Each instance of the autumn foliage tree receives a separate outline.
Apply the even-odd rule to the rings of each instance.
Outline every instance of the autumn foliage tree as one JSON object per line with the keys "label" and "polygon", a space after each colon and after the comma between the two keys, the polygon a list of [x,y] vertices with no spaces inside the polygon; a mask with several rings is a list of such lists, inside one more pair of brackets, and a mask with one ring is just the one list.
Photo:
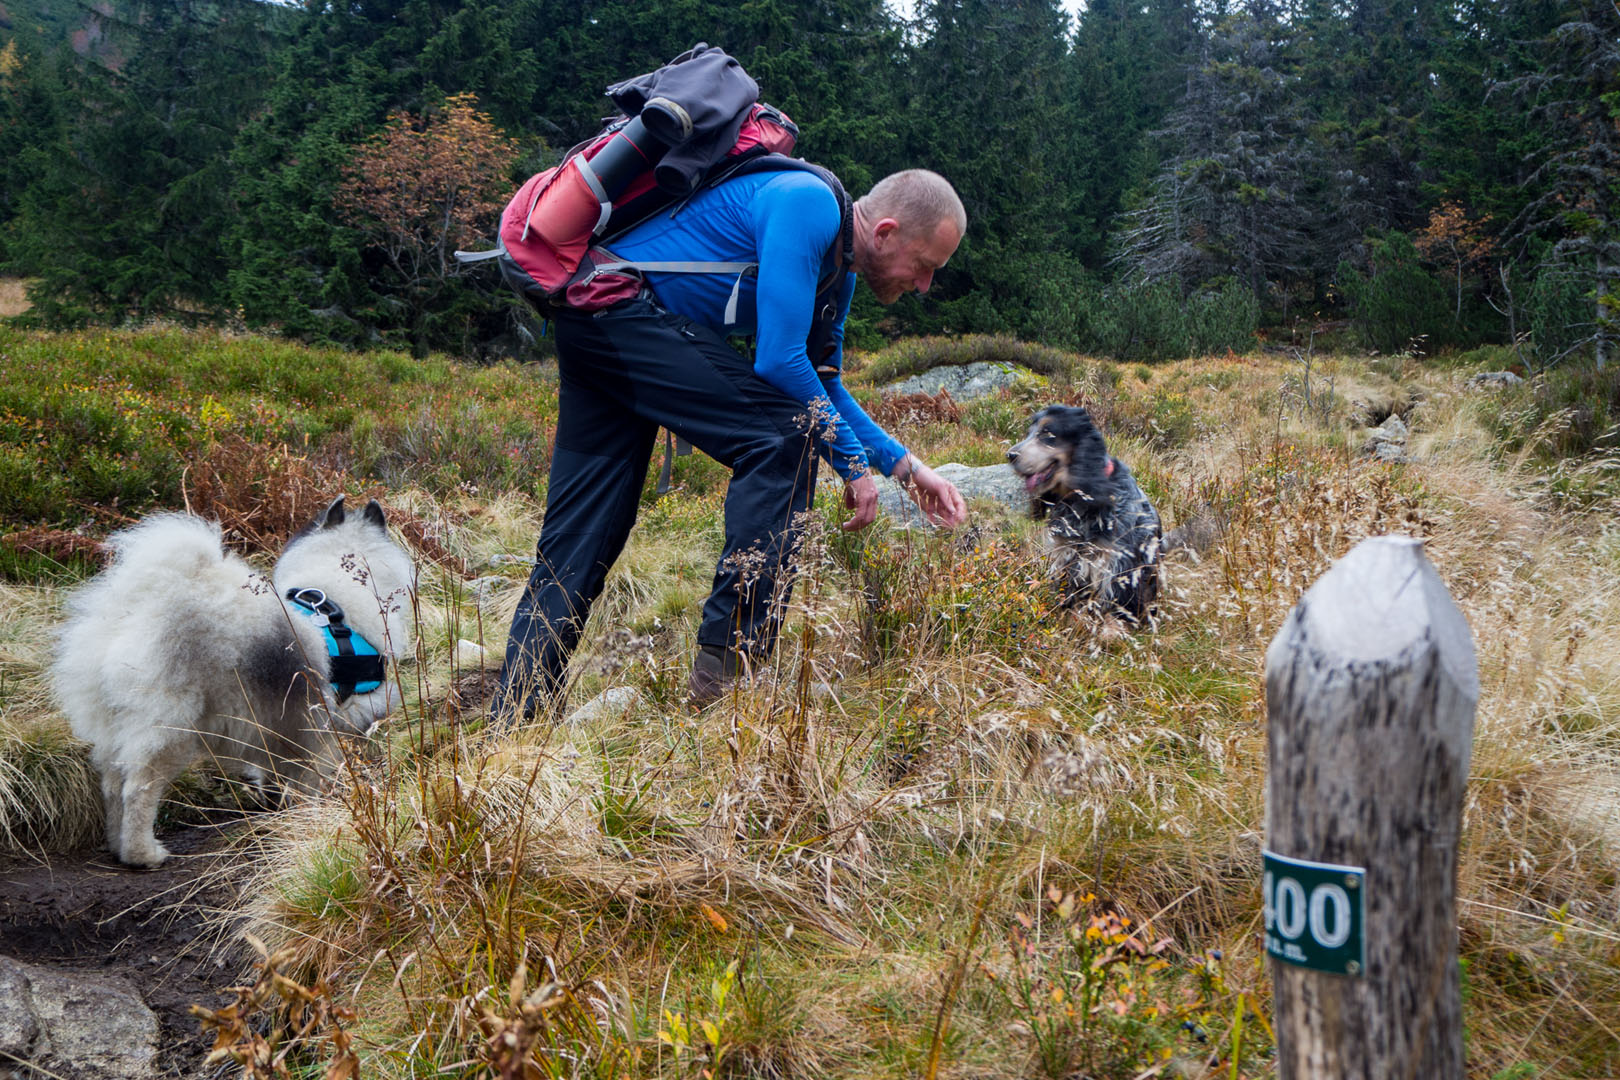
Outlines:
{"label": "autumn foliage tree", "polygon": [[383,129],[358,147],[345,169],[333,204],[345,221],[363,231],[392,276],[391,291],[408,305],[412,349],[425,354],[428,340],[426,318],[463,270],[452,254],[459,247],[482,247],[511,189],[510,170],[519,153],[518,143],[501,132],[487,115],[477,110],[475,94],[463,93],[448,97],[440,107],[418,116],[402,112],[391,114]]}
{"label": "autumn foliage tree", "polygon": [[1484,230],[1491,220],[1489,216],[1473,221],[1456,201],[1446,200],[1431,212],[1428,222],[1414,237],[1414,245],[1425,258],[1436,263],[1444,262],[1454,271],[1455,289],[1455,321],[1461,321],[1464,272],[1489,256],[1495,246]]}

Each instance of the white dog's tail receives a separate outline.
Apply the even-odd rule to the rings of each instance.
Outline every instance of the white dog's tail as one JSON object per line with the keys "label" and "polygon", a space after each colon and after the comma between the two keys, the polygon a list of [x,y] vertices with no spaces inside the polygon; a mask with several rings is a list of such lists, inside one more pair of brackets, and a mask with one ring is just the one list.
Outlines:
{"label": "white dog's tail", "polygon": [[155,515],[130,528],[115,533],[106,540],[115,553],[115,567],[136,567],[161,564],[177,573],[202,572],[221,563],[224,559],[222,533],[217,523],[185,514],[172,513]]}

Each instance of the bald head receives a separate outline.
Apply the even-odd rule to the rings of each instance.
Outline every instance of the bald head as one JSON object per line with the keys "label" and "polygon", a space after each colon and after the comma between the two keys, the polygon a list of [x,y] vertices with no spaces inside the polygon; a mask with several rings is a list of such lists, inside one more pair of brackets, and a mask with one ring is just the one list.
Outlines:
{"label": "bald head", "polygon": [[958,246],[966,228],[966,215],[959,198],[944,177],[926,170],[909,170],[886,177],[854,205],[854,269],[868,284],[881,303],[890,304],[907,292],[927,292],[935,271],[943,267]]}
{"label": "bald head", "polygon": [[965,236],[967,225],[966,214],[962,202],[948,181],[937,173],[922,168],[894,173],[881,180],[857,202],[866,221],[874,222],[887,218],[895,220],[904,234],[909,237],[933,233],[938,223],[951,221],[958,237]]}

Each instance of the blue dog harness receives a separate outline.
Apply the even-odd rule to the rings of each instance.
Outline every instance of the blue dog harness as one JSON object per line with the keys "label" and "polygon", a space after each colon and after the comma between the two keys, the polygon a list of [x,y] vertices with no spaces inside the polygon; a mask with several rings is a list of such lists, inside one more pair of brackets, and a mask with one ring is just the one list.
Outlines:
{"label": "blue dog harness", "polygon": [[285,598],[307,614],[313,623],[322,630],[330,660],[331,682],[340,704],[355,694],[365,694],[378,689],[386,676],[385,661],[376,648],[360,634],[346,625],[343,609],[318,588],[288,588]]}

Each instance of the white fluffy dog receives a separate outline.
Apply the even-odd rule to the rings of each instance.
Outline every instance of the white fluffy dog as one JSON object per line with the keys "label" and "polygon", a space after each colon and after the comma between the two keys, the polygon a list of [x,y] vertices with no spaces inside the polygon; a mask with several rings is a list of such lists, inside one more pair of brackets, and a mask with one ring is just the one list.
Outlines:
{"label": "white fluffy dog", "polygon": [[[92,745],[91,760],[101,774],[108,846],[126,864],[155,868],[169,855],[153,834],[158,803],[174,777],[201,758],[258,783],[273,777],[289,788],[310,791],[335,758],[334,733],[367,733],[399,703],[398,690],[381,669],[384,658],[401,659],[411,648],[414,571],[410,557],[388,537],[383,511],[374,500],[359,514],[346,513],[341,496],[287,544],[269,580],[222,546],[220,526],[185,514],[159,514],[109,538],[115,562],[73,595],[52,673],[56,696],[76,735]],[[344,624],[362,640],[351,647],[379,658],[364,657],[360,668],[332,665]],[[323,627],[339,627],[333,639]]]}

